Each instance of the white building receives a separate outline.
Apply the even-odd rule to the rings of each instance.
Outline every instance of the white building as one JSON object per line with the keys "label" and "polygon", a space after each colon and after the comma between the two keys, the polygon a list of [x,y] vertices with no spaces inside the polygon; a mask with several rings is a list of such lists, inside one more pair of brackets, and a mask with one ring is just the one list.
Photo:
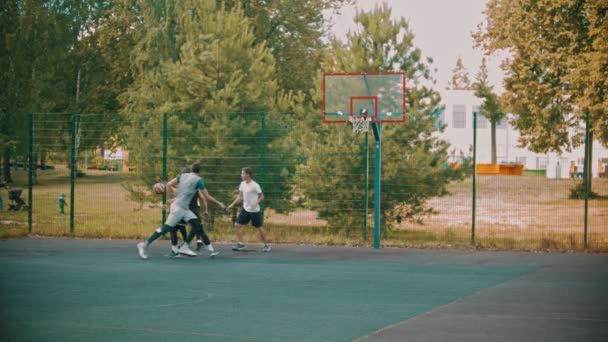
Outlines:
{"label": "white building", "polygon": [[[541,154],[532,152],[527,149],[517,147],[520,134],[508,122],[512,116],[508,115],[507,120],[503,120],[496,126],[497,162],[503,164],[523,164],[526,170],[546,170],[547,178],[568,178],[570,174],[570,164],[574,161],[578,171],[582,173],[584,157],[584,145],[570,152]],[[478,112],[482,101],[474,95],[473,91],[453,90],[442,91],[442,101],[445,108],[439,119],[446,126],[441,136],[451,144],[450,154],[457,162],[462,156],[467,157],[472,156],[473,134],[473,112]],[[478,114],[477,129],[477,164],[491,164],[491,123],[484,117]],[[598,177],[600,161],[605,168],[608,163],[608,150],[596,141],[593,144],[592,177]]]}

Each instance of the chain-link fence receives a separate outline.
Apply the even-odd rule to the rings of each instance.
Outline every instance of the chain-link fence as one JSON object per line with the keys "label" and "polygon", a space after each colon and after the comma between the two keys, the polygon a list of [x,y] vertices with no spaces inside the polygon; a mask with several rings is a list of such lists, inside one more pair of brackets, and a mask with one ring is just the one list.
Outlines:
{"label": "chain-link fence", "polygon": [[[170,180],[196,161],[202,164],[201,174],[211,195],[227,204],[233,201],[240,181],[240,168],[250,166],[266,197],[263,203],[265,224],[274,242],[372,245],[374,222],[374,165],[382,165],[379,226],[380,240],[383,246],[442,246],[475,244],[479,246],[512,249],[606,250],[608,246],[608,178],[593,178],[591,190],[598,198],[570,199],[582,179],[549,179],[538,173],[525,171],[521,176],[494,175],[473,177],[473,160],[468,159],[456,166],[446,162],[446,146],[423,140],[395,125],[383,125],[381,131],[381,164],[375,164],[377,151],[372,133],[354,134],[348,125],[324,125],[303,113],[208,113],[131,113],[126,115],[55,113],[31,114],[30,172],[16,171],[26,190],[23,197],[31,204],[30,215],[14,213],[12,219],[24,222],[29,218],[28,232],[44,235],[72,235],[90,237],[131,238],[145,236],[163,220],[165,197],[151,193],[152,183]],[[232,240],[230,215],[210,204],[211,215],[204,224],[216,240]]]}

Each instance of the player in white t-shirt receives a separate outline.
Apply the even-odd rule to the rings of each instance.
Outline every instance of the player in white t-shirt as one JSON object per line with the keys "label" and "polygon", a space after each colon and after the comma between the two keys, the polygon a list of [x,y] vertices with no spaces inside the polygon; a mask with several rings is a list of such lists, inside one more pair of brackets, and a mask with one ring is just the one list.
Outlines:
{"label": "player in white t-shirt", "polygon": [[232,249],[236,251],[241,251],[245,249],[245,245],[242,243],[243,239],[243,235],[241,229],[242,226],[247,224],[251,221],[252,225],[257,229],[261,240],[264,244],[262,251],[267,253],[272,249],[266,240],[266,234],[263,225],[263,218],[260,209],[260,203],[264,198],[260,185],[252,179],[252,171],[250,167],[246,167],[241,170],[241,175],[242,181],[239,187],[239,195],[226,209],[230,209],[241,201],[243,202],[243,207],[240,211],[235,223],[235,231],[238,239],[237,243]]}

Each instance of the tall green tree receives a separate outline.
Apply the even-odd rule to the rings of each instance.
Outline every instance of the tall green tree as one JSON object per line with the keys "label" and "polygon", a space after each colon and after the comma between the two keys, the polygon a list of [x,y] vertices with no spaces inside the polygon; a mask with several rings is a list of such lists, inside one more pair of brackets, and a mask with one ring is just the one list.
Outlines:
{"label": "tall green tree", "polygon": [[[29,1],[9,0],[4,3],[0,13],[2,17],[1,30],[4,38],[0,44],[3,51],[1,80],[4,86],[0,98],[0,112],[4,119],[1,124],[5,143],[2,148],[6,167],[14,152],[25,156],[27,149],[27,112],[56,112],[90,110],[102,112],[117,109],[108,104],[115,103],[116,92],[109,94],[103,91],[107,70],[98,53],[96,35],[104,14],[112,5],[110,1],[104,0]],[[36,139],[41,138],[34,152],[42,160],[50,145],[63,145],[63,154],[68,153],[70,122],[69,115],[49,117],[36,116],[38,122],[34,122]],[[79,139],[83,147],[94,146],[111,135],[112,120],[103,121],[96,117],[94,128],[83,119],[81,127],[89,127],[89,131],[82,130],[83,136]],[[9,168],[5,167],[6,177],[10,178]]]}
{"label": "tall green tree", "polygon": [[487,63],[485,58],[483,57],[479,72],[476,74],[475,81],[472,86],[475,91],[475,95],[483,100],[483,101],[480,107],[480,114],[486,118],[487,118],[491,125],[491,164],[497,164],[496,128],[499,122],[505,118],[505,114],[501,109],[500,97],[493,91],[493,86],[489,84],[488,76]]}
{"label": "tall green tree", "polygon": [[[487,3],[485,12],[487,20],[474,35],[477,44],[489,53],[504,50],[512,55],[504,64],[507,75],[504,82],[506,110],[515,113],[514,125],[521,133],[520,143],[536,152],[561,151],[568,150],[581,144],[586,113],[589,113],[591,139],[597,139],[605,144],[608,144],[608,123],[606,111],[608,105],[608,9],[604,0],[492,0]],[[569,131],[578,131],[573,137]]]}
{"label": "tall green tree", "polygon": [[[297,98],[282,92],[275,79],[275,60],[265,44],[253,44],[255,39],[249,20],[238,7],[232,9],[216,8],[213,1],[199,0],[189,2],[183,6],[144,9],[141,24],[147,31],[132,53],[136,79],[121,97],[125,115],[131,124],[128,128],[126,146],[130,152],[129,159],[137,167],[145,184],[151,184],[161,176],[161,164],[157,157],[161,155],[162,112],[169,113],[169,171],[175,173],[183,167],[201,158],[203,163],[202,173],[212,189],[226,190],[231,193],[239,181],[240,168],[251,164],[253,157],[260,154],[261,144],[271,145],[272,137],[261,142],[263,112],[288,108]],[[287,189],[265,190],[271,207],[275,199],[287,197]],[[268,157],[279,155],[277,151],[267,151]],[[285,184],[277,180],[266,184]]]}
{"label": "tall green tree", "polygon": [[66,27],[68,20],[58,9],[58,4],[39,1],[8,0],[4,2],[0,12],[0,34],[3,38],[0,42],[0,50],[2,51],[1,66],[0,116],[0,132],[2,132],[3,173],[7,181],[11,181],[9,163],[19,155],[24,162],[27,149],[27,129],[28,117],[26,113],[34,111],[52,111],[64,104],[62,89],[64,81],[61,68],[66,56],[66,52],[73,42]]}
{"label": "tall green tree", "polygon": [[224,4],[228,8],[239,6],[250,20],[255,38],[253,45],[263,44],[270,50],[276,61],[275,76],[280,87],[287,91],[308,93],[312,89],[315,76],[321,60],[321,55],[324,45],[322,38],[326,27],[329,23],[323,15],[325,10],[338,9],[353,0],[320,0],[298,1],[272,0],[217,0],[218,5]]}
{"label": "tall green tree", "polygon": [[[382,195],[382,224],[385,229],[400,219],[416,221],[434,212],[425,201],[429,198],[446,194],[446,183],[455,176],[449,168],[445,168],[448,144],[432,134],[437,131],[435,120],[431,114],[433,108],[439,104],[440,98],[437,92],[420,84],[424,80],[430,79],[429,59],[423,59],[421,51],[413,45],[414,35],[405,19],[392,20],[390,8],[385,4],[368,11],[358,12],[354,20],[358,27],[355,31],[347,34],[346,42],[332,38],[324,63],[327,72],[373,72],[404,71],[407,76],[407,119],[405,124],[386,124],[382,125],[383,156]],[[349,128],[326,125],[319,126],[319,117],[303,120],[299,140],[299,154],[315,156],[303,160],[296,173],[297,190],[308,207],[316,211],[335,228],[357,229],[362,225],[364,209],[360,205],[366,185],[364,179],[366,173],[364,160],[367,152],[361,137],[353,136]],[[320,112],[321,84],[320,79],[314,91],[316,102],[312,105],[316,111]]]}

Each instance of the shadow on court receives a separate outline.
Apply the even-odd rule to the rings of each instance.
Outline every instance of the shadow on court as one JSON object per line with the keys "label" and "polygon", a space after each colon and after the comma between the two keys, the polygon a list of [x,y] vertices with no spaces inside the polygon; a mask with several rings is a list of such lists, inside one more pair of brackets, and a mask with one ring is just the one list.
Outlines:
{"label": "shadow on court", "polygon": [[608,341],[608,256],[600,255],[397,249],[374,250],[359,248],[274,245],[272,252],[234,252],[226,245],[218,246],[221,253],[215,260],[205,257],[170,259],[164,256],[169,250],[167,241],[159,241],[151,247],[149,260],[139,260],[134,241],[120,241],[29,238],[0,241],[0,340],[9,341],[379,341]]}

